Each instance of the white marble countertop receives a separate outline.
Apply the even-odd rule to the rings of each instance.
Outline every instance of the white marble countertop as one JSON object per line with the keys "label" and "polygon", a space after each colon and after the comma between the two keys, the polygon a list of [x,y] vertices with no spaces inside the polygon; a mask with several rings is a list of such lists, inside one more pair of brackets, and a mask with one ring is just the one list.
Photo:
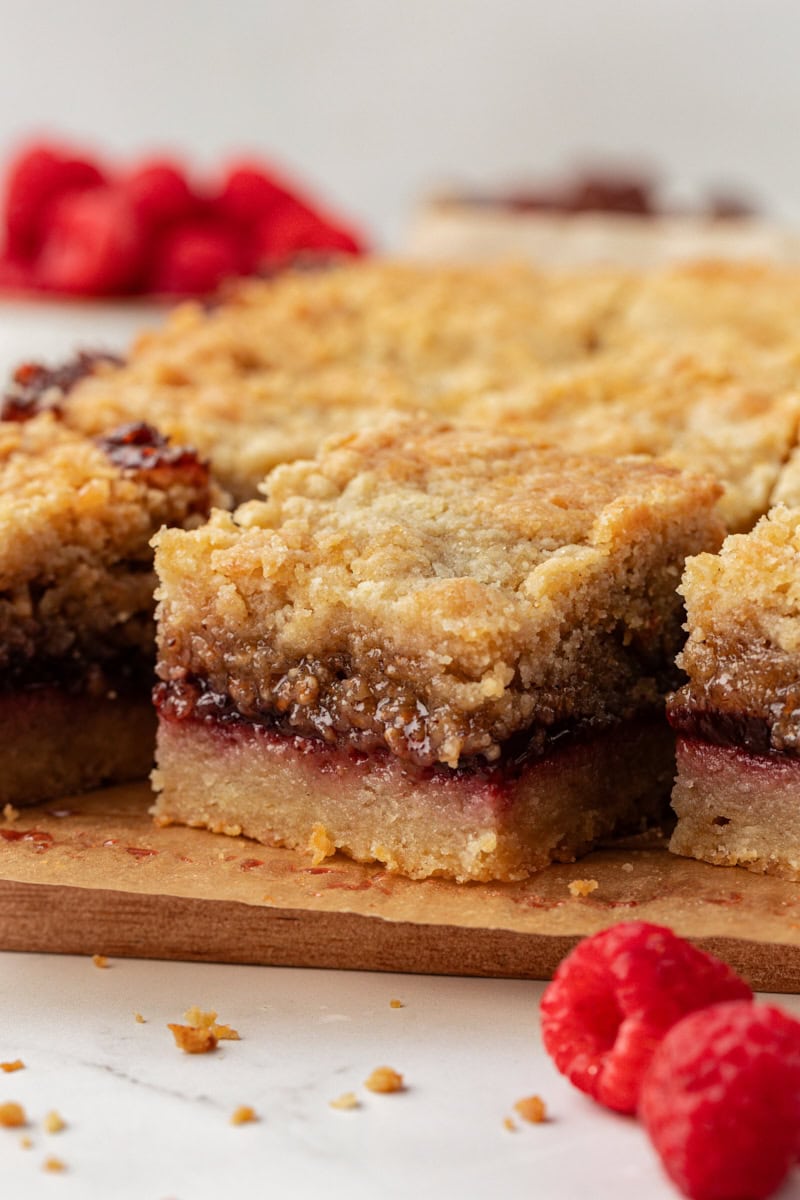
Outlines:
{"label": "white marble countertop", "polygon": [[[595,1107],[558,1076],[539,1047],[537,1005],[542,986],[528,982],[116,960],[99,970],[90,959],[0,953],[0,1062],[22,1058],[26,1069],[0,1076],[0,1102],[14,1099],[24,1106],[30,1122],[26,1131],[0,1129],[0,1194],[13,1200],[54,1196],[61,1200],[212,1200],[271,1196],[364,1198],[534,1196],[541,1200],[568,1200],[590,1194],[593,1200],[669,1200],[674,1196],[639,1125]],[[214,1009],[241,1033],[241,1042],[223,1042],[212,1054],[189,1056],[176,1049],[167,1026],[192,1005]],[[545,1099],[551,1119],[537,1127],[515,1118],[515,1133],[503,1127],[517,1099],[535,1093]],[[407,1090],[380,1096],[366,1091],[362,1083],[375,1066],[387,1064],[404,1074]],[[229,1117],[241,1104],[253,1105],[260,1120],[234,1127]],[[352,1089],[361,1106],[348,1112],[331,1109],[330,1100]],[[55,1108],[67,1124],[57,1135],[44,1133],[41,1120]],[[42,1164],[52,1154],[66,1163],[64,1173],[47,1173]],[[781,1200],[800,1197],[800,1179],[783,1188]],[[778,999],[800,1016],[800,997]],[[33,1141],[29,1149],[20,1145],[23,1132]]]}

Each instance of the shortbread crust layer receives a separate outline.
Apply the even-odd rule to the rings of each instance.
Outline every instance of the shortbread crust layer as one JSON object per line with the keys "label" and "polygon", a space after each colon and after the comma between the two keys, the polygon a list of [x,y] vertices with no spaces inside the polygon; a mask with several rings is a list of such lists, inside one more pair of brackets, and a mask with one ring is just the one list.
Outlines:
{"label": "shortbread crust layer", "polygon": [[756,754],[738,746],[716,744],[697,739],[679,737],[677,744],[678,776],[671,801],[679,820],[669,845],[672,852],[719,865],[746,867],[750,871],[799,880],[800,875],[800,759],[778,753]]}
{"label": "shortbread crust layer", "polygon": [[0,693],[0,805],[22,806],[73,795],[106,783],[117,783],[145,777],[153,764],[156,718],[145,689],[134,694],[116,693],[91,696],[49,686]]}
{"label": "shortbread crust layer", "polygon": [[339,849],[358,861],[375,862],[412,878],[443,876],[463,881],[520,880],[554,861],[570,862],[608,835],[639,830],[663,815],[673,771],[673,741],[663,721],[633,722],[588,738],[572,740],[512,773],[500,767],[481,771],[414,770],[388,752],[371,756],[347,752],[312,738],[293,737],[244,722],[168,721],[159,722],[156,821],[162,824],[177,822],[310,852],[318,863]]}

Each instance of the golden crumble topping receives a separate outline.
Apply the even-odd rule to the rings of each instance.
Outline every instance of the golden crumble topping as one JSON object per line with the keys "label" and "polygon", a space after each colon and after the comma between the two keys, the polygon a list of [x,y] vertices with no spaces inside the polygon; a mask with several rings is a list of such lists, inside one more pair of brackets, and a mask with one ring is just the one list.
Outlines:
{"label": "golden crumble topping", "polygon": [[714,263],[691,264],[643,274],[607,269],[560,272],[513,265],[453,268],[374,261],[311,274],[291,274],[242,286],[211,314],[194,304],[179,308],[162,331],[141,337],[124,367],[101,364],[64,399],[66,419],[94,435],[119,422],[144,418],[210,457],[223,484],[240,500],[253,496],[264,474],[280,463],[314,456],[324,439],[367,428],[382,414],[422,411],[432,417],[513,426],[572,451],[662,455],[677,466],[714,471],[725,486],[723,509],[731,528],[746,528],[762,511],[796,438],[798,415],[800,271]]}
{"label": "golden crumble topping", "polygon": [[204,1011],[197,1006],[192,1006],[184,1013],[184,1020],[187,1025],[203,1029],[210,1029],[218,1040],[241,1040],[238,1032],[226,1024],[221,1024],[217,1022],[218,1013],[213,1010]]}
{"label": "golden crumble topping", "polygon": [[685,555],[720,542],[722,529],[713,511],[718,486],[652,462],[576,457],[517,438],[461,427],[402,421],[331,443],[317,460],[279,467],[268,479],[268,499],[248,502],[233,515],[217,512],[202,530],[164,530],[156,537],[161,657],[159,673],[181,706],[193,702],[191,678],[230,701],[245,718],[270,713],[290,730],[334,740],[342,734],[426,765],[478,754],[491,761],[515,731],[571,719],[614,720],[657,701],[663,687],[655,677],[679,646],[679,601],[674,592]]}
{"label": "golden crumble topping", "polygon": [[369,1090],[376,1093],[392,1093],[405,1090],[404,1076],[389,1066],[380,1066],[375,1068],[364,1082],[364,1086]]}

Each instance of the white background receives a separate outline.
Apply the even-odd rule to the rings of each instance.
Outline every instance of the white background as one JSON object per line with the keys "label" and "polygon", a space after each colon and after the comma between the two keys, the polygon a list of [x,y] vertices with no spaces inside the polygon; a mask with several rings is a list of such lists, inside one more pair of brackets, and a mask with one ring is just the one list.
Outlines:
{"label": "white background", "polygon": [[32,129],[61,130],[98,147],[126,154],[156,147],[179,147],[209,165],[234,148],[263,150],[318,184],[391,246],[400,245],[411,204],[426,187],[453,180],[482,184],[552,173],[588,155],[654,162],[682,194],[716,181],[745,183],[780,216],[800,218],[800,3],[792,0],[231,0],[0,0],[0,154]]}

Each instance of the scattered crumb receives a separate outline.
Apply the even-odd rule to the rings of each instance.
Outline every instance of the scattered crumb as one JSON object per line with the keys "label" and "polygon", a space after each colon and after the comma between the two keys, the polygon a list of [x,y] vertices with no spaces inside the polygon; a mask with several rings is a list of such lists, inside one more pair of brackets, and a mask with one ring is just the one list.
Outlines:
{"label": "scattered crumb", "polygon": [[146,1022],[145,1017],[139,1012],[137,1011],[133,1013],[135,1022],[141,1024]]}
{"label": "scattered crumb", "polygon": [[99,954],[93,954],[92,959],[93,964],[96,968],[103,969],[108,968],[109,964],[107,956]]}
{"label": "scattered crumb", "polygon": [[585,897],[592,893],[600,886],[596,879],[576,879],[569,882],[568,889],[572,896],[577,897]]}
{"label": "scattered crumb", "polygon": [[25,1112],[22,1106],[15,1102],[5,1102],[0,1104],[0,1127],[11,1128],[21,1127],[27,1124],[27,1120]]}
{"label": "scattered crumb", "polygon": [[240,1105],[234,1111],[230,1119],[231,1125],[240,1125],[257,1121],[259,1119],[253,1107],[246,1105]]}
{"label": "scattered crumb", "polygon": [[192,1006],[184,1013],[184,1020],[188,1026],[200,1029],[210,1030],[218,1040],[241,1040],[239,1033],[228,1025],[218,1024],[217,1019],[218,1013],[213,1010],[204,1011],[197,1006]]}
{"label": "scattered crumb", "polygon": [[352,1110],[361,1106],[354,1092],[350,1091],[342,1094],[329,1102],[330,1107],[339,1110]]}
{"label": "scattered crumb", "polygon": [[25,1068],[25,1063],[20,1059],[4,1062],[0,1062],[0,1070],[6,1073],[11,1073]]}
{"label": "scattered crumb", "polygon": [[172,1033],[177,1047],[189,1054],[206,1053],[215,1049],[217,1045],[217,1038],[210,1028],[206,1028],[194,1026],[169,1023],[168,1027]]}
{"label": "scattered crumb", "polygon": [[404,1090],[404,1083],[403,1076],[390,1067],[383,1066],[375,1068],[365,1082],[365,1087],[372,1092],[381,1093],[391,1093]]}
{"label": "scattered crumb", "polygon": [[43,1167],[44,1170],[50,1172],[62,1172],[66,1170],[66,1164],[60,1159],[53,1156],[49,1156],[44,1160]]}
{"label": "scattered crumb", "polygon": [[25,1135],[20,1138],[19,1144],[21,1148],[26,1149],[31,1149],[33,1146],[33,1141],[30,1136]]}
{"label": "scattered crumb", "polygon": [[311,837],[307,846],[312,855],[312,865],[317,866],[335,853],[336,847],[324,826],[318,823],[313,826]]}
{"label": "scattered crumb", "polygon": [[46,1115],[43,1121],[43,1127],[46,1132],[52,1134],[59,1132],[66,1128],[66,1123],[57,1111],[53,1110]]}
{"label": "scattered crumb", "polygon": [[517,1127],[513,1120],[508,1116],[506,1116],[503,1121],[503,1125],[506,1130],[510,1132],[514,1132],[517,1131]]}
{"label": "scattered crumb", "polygon": [[390,999],[390,1008],[397,1009],[405,1007],[404,1002],[398,999]]}
{"label": "scattered crumb", "polygon": [[547,1113],[545,1104],[541,1098],[537,1095],[533,1095],[521,1099],[515,1103],[514,1108],[518,1115],[526,1121],[535,1124],[544,1123],[547,1119]]}
{"label": "scattered crumb", "polygon": [[633,872],[634,868],[633,864],[629,862],[622,863],[621,869],[627,873]]}
{"label": "scattered crumb", "polygon": [[7,802],[3,807],[2,814],[7,823],[14,823],[19,819],[20,813],[14,806]]}

